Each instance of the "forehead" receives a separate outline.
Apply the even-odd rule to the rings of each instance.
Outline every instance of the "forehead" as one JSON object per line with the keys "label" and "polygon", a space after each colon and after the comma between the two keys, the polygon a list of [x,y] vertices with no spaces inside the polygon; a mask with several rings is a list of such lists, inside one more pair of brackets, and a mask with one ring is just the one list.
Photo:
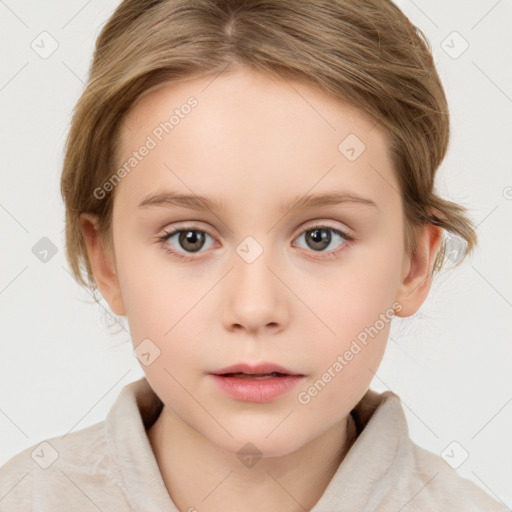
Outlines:
{"label": "forehead", "polygon": [[[290,122],[308,120],[310,126],[300,125],[300,130],[306,135],[313,130],[330,131],[335,133],[345,126],[351,126],[362,134],[376,129],[376,122],[360,109],[339,99],[335,99],[304,79],[300,81],[274,77],[245,68],[239,68],[234,71],[200,77],[186,77],[175,81],[162,83],[144,92],[138,99],[124,119],[122,133],[123,142],[132,130],[142,129],[146,132],[157,124],[169,120],[173,113],[184,107],[192,97],[196,100],[200,108],[194,108],[194,118],[201,117],[201,121],[210,120],[205,130],[219,125],[222,120],[228,120],[233,127],[238,121],[247,131],[250,122],[269,120],[266,127],[270,133],[270,123],[279,119]],[[259,113],[259,119],[254,118]],[[292,127],[288,126],[289,133]]]}
{"label": "forehead", "polygon": [[161,85],[142,96],[125,118],[121,128],[118,165],[126,164],[136,151],[151,140],[152,149],[140,159],[118,187],[126,189],[132,204],[157,189],[166,187],[182,193],[214,196],[224,203],[228,203],[241,192],[254,198],[283,202],[283,194],[290,198],[305,194],[349,189],[391,201],[398,190],[388,153],[387,136],[381,127],[359,109],[332,98],[318,88],[304,82],[276,79],[244,68],[234,72],[199,78],[189,78]]}

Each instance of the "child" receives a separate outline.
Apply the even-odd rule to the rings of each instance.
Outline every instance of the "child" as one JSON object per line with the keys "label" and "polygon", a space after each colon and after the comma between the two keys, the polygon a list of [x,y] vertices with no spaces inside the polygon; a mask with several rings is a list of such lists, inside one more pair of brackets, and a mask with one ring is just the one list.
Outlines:
{"label": "child", "polygon": [[465,242],[467,255],[477,243],[476,234],[463,208],[434,194],[434,175],[445,155],[449,137],[449,118],[445,95],[424,37],[389,0],[123,0],[98,37],[88,84],[76,107],[66,149],[62,178],[68,260],[77,281],[100,292],[115,314],[127,317],[135,351],[146,376],[124,387],[104,422],[36,445],[11,458],[0,470],[1,510],[288,511],[503,511],[507,509],[470,481],[460,477],[442,458],[411,442],[399,396],[389,391],[379,394],[368,387],[383,357],[392,317],[414,315],[427,297],[434,272],[441,270],[446,246],[443,229]]}

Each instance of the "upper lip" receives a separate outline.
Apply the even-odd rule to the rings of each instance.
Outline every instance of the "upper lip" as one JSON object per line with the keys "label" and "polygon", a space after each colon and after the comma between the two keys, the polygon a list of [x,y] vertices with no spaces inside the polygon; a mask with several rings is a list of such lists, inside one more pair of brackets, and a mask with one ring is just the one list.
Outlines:
{"label": "upper lip", "polygon": [[295,372],[284,367],[270,362],[264,362],[255,364],[245,363],[240,363],[209,372],[216,375],[220,375],[228,373],[262,374],[267,374],[275,372],[291,375],[298,375],[303,376],[303,374]]}

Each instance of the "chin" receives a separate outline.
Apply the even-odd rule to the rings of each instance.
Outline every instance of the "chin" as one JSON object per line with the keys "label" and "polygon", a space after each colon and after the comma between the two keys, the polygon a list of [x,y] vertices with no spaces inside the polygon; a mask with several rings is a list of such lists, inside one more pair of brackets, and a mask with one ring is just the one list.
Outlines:
{"label": "chin", "polygon": [[235,429],[226,425],[226,427],[233,437],[232,438],[227,435],[221,435],[214,438],[207,436],[211,442],[219,447],[219,448],[232,453],[239,458],[244,458],[245,455],[252,455],[256,458],[262,458],[279,457],[287,455],[299,449],[303,444],[291,434],[289,429],[282,429],[280,435],[275,431],[268,435],[272,429],[260,429],[247,427]]}

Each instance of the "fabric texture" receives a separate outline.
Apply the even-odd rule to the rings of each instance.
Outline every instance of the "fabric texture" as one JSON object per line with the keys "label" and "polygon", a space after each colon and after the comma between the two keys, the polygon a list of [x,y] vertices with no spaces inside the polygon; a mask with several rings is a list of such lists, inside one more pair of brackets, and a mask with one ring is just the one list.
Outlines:
{"label": "fabric texture", "polygon": [[[169,496],[146,432],[161,412],[163,404],[144,377],[127,385],[122,389],[104,421],[66,435],[48,439],[17,454],[0,468],[0,511],[7,512],[79,510],[83,512],[93,511],[180,512]],[[457,512],[505,512],[509,509],[468,479],[463,478],[440,457],[414,444],[409,437],[407,422],[398,396],[390,391],[382,393],[369,390],[352,411],[359,434],[322,496],[310,512]]]}

